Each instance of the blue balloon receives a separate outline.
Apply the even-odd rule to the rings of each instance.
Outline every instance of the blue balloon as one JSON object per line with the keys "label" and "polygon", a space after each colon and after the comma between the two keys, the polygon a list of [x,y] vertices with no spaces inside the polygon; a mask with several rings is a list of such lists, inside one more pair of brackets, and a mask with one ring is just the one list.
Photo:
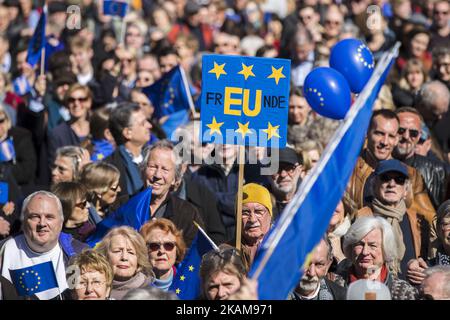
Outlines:
{"label": "blue balloon", "polygon": [[362,41],[355,39],[345,39],[340,41],[332,48],[330,58],[330,66],[340,72],[347,80],[350,86],[351,91],[355,93],[360,93],[370,78],[374,70],[374,61],[372,53]]}
{"label": "blue balloon", "polygon": [[305,97],[311,108],[321,115],[327,117],[338,120],[344,118],[351,105],[351,94],[349,84],[342,74],[332,68],[326,67],[320,67],[311,71],[307,76],[304,83],[304,91]]}

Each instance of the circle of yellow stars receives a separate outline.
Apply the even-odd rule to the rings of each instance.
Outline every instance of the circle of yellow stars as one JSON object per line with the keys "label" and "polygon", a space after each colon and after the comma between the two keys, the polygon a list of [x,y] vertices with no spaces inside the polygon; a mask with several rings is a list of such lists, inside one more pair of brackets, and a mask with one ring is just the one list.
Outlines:
{"label": "circle of yellow stars", "polygon": [[325,105],[324,96],[323,98],[322,93],[315,88],[309,88],[308,91],[311,92],[315,94],[319,97],[320,105],[321,106],[323,107]]}
{"label": "circle of yellow stars", "polygon": [[[19,285],[28,292],[32,292],[38,289],[39,285],[41,284],[40,279],[41,281],[41,278],[38,273],[38,272],[27,270],[24,273],[23,271],[21,275],[19,278]],[[35,276],[37,279],[37,285],[31,288],[25,288],[25,284],[23,282],[23,278],[26,274],[30,274]]]}
{"label": "circle of yellow stars", "polygon": [[[193,265],[190,265],[188,268],[189,272],[194,272],[195,268]],[[181,292],[181,289],[180,288],[176,288],[175,292],[178,296]],[[186,280],[186,276],[185,275],[181,275],[180,278],[181,281],[185,281]]]}
{"label": "circle of yellow stars", "polygon": [[366,49],[367,50],[368,50],[367,46],[364,44],[362,44],[358,46],[357,51],[357,59],[364,64],[364,66],[370,69],[374,68],[374,62],[373,62],[370,64],[365,60],[362,54],[362,50]]}

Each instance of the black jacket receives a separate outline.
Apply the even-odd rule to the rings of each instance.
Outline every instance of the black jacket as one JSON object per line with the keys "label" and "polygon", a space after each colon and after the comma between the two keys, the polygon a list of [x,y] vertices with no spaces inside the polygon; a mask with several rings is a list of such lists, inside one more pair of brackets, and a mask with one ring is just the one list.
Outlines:
{"label": "black jacket", "polygon": [[35,176],[37,159],[35,149],[33,144],[31,132],[26,129],[18,127],[12,127],[8,132],[8,136],[12,137],[15,151],[16,155],[16,161],[12,168],[12,173],[17,182],[20,186],[25,185],[33,184]]}
{"label": "black jacket", "polygon": [[434,207],[438,208],[441,203],[445,200],[447,189],[447,177],[445,165],[441,162],[419,155],[415,155],[408,159],[404,160],[405,163],[413,167],[419,171],[423,179]]}
{"label": "black jacket", "polygon": [[119,170],[120,174],[119,184],[121,190],[119,194],[118,192],[118,197],[124,196],[127,195],[131,198],[134,194],[128,195],[127,188],[127,178],[129,174],[125,159],[123,157],[120,152],[118,148],[116,148],[116,149],[110,156],[105,159],[106,162],[111,164],[113,165]]}

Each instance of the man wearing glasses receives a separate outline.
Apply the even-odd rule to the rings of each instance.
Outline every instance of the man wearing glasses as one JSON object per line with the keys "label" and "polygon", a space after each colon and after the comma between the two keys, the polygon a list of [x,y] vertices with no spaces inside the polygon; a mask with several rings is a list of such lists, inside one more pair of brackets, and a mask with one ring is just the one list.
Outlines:
{"label": "man wearing glasses", "polygon": [[406,277],[407,262],[412,259],[422,256],[427,256],[427,251],[429,240],[428,233],[423,232],[420,226],[424,224],[424,217],[419,214],[412,208],[407,208],[406,203],[406,198],[408,191],[411,186],[407,166],[396,159],[390,159],[379,162],[374,173],[373,190],[373,196],[368,206],[361,208],[356,214],[357,218],[364,216],[380,216],[386,219],[391,225],[396,236],[400,268],[396,268],[396,272],[401,271],[400,278]]}
{"label": "man wearing glasses", "polygon": [[399,142],[394,150],[394,155],[397,159],[418,170],[421,174],[428,191],[431,201],[436,209],[445,199],[446,191],[446,185],[447,177],[445,167],[441,162],[425,157],[419,155],[415,153],[415,149],[420,139],[422,133],[421,126],[423,119],[419,112],[415,108],[403,107],[396,111],[400,121],[399,132]]}

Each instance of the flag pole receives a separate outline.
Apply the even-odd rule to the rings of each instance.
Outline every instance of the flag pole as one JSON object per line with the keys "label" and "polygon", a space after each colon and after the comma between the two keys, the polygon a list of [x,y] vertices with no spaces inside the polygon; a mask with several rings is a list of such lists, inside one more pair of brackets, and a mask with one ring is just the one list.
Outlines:
{"label": "flag pole", "polygon": [[177,65],[180,69],[181,74],[183,83],[188,99],[190,110],[192,114],[193,119],[195,119],[196,113],[195,108],[188,83],[186,75],[181,65]]}
{"label": "flag pole", "polygon": [[238,165],[239,163],[238,180],[238,192],[236,218],[236,247],[240,252],[241,248],[241,244],[242,224],[242,204],[243,192],[242,194],[243,184],[244,167],[245,157],[245,146],[240,144],[239,149],[239,158]]}
{"label": "flag pole", "polygon": [[125,32],[126,27],[125,18],[127,15],[129,11],[129,9],[130,1],[128,0],[126,2],[127,4],[125,14],[123,18],[122,17],[121,26],[121,30],[120,35],[119,44],[124,44]]}
{"label": "flag pole", "polygon": [[[46,46],[45,44],[41,51],[41,55],[40,72],[40,76],[45,75],[45,58],[46,50]],[[44,2],[43,10],[42,14],[46,14],[45,19],[48,19],[47,12],[48,14],[47,1]],[[45,38],[46,36],[46,27],[47,23],[45,23],[44,36]],[[46,45],[46,40],[45,43]]]}
{"label": "flag pole", "polygon": [[196,221],[193,221],[194,224],[205,237],[210,243],[214,249],[215,251],[219,251],[219,249],[217,245],[214,242],[200,226]]}

